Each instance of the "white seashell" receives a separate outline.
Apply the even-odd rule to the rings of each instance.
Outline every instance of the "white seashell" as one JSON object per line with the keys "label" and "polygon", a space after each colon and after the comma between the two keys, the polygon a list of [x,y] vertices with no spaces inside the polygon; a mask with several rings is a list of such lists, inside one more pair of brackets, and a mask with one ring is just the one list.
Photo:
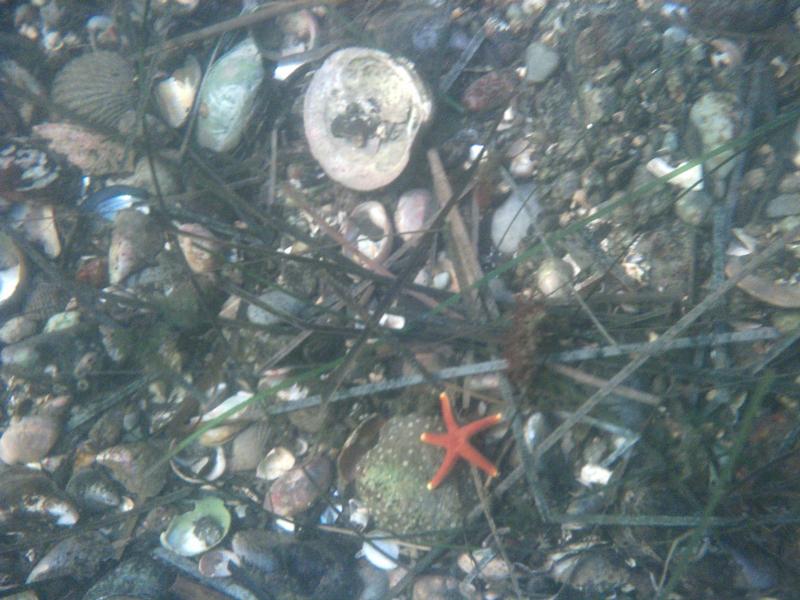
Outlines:
{"label": "white seashell", "polygon": [[293,453],[285,447],[280,446],[272,449],[267,454],[259,463],[256,469],[256,477],[270,481],[277,479],[290,470],[295,466],[296,459]]}
{"label": "white seashell", "polygon": [[157,104],[164,119],[171,127],[178,128],[184,123],[190,112],[202,75],[200,64],[194,56],[188,55],[182,67],[173,72],[172,76],[161,82],[157,85],[155,91]]}
{"label": "white seashell", "polygon": [[368,560],[371,564],[380,569],[385,570],[392,570],[398,567],[398,563],[396,561],[399,556],[399,546],[397,542],[391,539],[385,539],[388,534],[378,531],[369,533],[358,555],[362,556]]}
{"label": "white seashell", "polygon": [[[703,190],[703,172],[702,165],[698,164],[681,173],[669,178],[666,182],[684,189]],[[652,159],[647,163],[646,167],[649,172],[659,178],[668,176],[672,173],[686,164],[686,162],[680,163],[677,167],[673,167],[662,158],[658,157]]]}

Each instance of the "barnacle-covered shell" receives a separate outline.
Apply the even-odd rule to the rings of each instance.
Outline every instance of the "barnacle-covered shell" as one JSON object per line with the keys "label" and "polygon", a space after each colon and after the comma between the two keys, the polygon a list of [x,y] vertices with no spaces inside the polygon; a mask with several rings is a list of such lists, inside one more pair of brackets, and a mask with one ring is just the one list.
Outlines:
{"label": "barnacle-covered shell", "polygon": [[160,540],[164,547],[182,556],[193,556],[203,553],[218,544],[227,534],[230,527],[231,517],[222,500],[215,497],[206,497],[196,502],[193,510],[177,516],[172,520],[167,530],[161,534]]}
{"label": "barnacle-covered shell", "polygon": [[432,117],[433,105],[430,93],[410,62],[375,49],[353,47],[340,50],[332,54],[315,73],[305,95],[303,112],[305,134],[312,154],[331,178],[352,189],[364,191],[377,189],[390,183],[406,168],[416,136]]}
{"label": "barnacle-covered shell", "polygon": [[137,96],[132,65],[121,55],[110,51],[97,51],[82,55],[68,62],[56,76],[51,93],[52,100],[57,104],[62,106],[96,124],[108,127],[116,127],[124,115],[135,110]]}
{"label": "barnacle-covered shell", "polygon": [[225,152],[234,148],[240,141],[248,121],[252,113],[258,91],[265,77],[265,72],[257,46],[249,37],[224,55],[211,66],[199,93],[199,108],[196,133],[197,141],[200,145],[217,152]]}

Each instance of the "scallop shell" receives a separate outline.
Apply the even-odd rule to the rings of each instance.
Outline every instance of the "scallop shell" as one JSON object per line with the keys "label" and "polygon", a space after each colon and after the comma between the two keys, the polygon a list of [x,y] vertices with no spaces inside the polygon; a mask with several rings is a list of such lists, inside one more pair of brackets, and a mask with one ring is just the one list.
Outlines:
{"label": "scallop shell", "polygon": [[51,93],[52,101],[96,124],[115,128],[125,113],[135,110],[137,94],[134,82],[135,73],[131,64],[123,57],[115,52],[105,51],[97,51],[80,56],[67,63],[56,76]]}

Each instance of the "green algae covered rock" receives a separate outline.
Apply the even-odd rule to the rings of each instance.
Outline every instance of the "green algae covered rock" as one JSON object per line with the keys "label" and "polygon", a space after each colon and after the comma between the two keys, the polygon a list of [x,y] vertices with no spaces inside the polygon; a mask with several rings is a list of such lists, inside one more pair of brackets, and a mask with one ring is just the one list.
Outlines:
{"label": "green algae covered rock", "polygon": [[440,465],[444,455],[443,450],[420,442],[420,435],[427,431],[442,431],[444,427],[439,417],[412,415],[391,418],[381,430],[379,441],[358,463],[355,478],[357,495],[366,504],[378,529],[400,535],[417,534],[426,542],[446,536],[446,531],[460,526],[464,508],[471,505],[464,466],[459,464],[438,488],[430,492],[426,486]]}

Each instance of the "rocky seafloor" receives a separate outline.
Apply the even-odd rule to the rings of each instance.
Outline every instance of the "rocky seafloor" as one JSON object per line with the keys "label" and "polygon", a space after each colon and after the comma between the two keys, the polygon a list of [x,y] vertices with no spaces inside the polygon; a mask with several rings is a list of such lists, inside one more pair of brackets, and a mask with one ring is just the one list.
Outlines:
{"label": "rocky seafloor", "polygon": [[[796,0],[521,0],[445,1],[0,0],[0,595],[21,599],[248,599],[755,598],[792,598],[798,583],[798,339],[800,335],[800,3]],[[485,419],[471,442],[498,470],[494,478],[460,460],[441,482],[432,481],[446,451],[423,441],[446,430],[437,398],[445,390],[459,426]]]}

